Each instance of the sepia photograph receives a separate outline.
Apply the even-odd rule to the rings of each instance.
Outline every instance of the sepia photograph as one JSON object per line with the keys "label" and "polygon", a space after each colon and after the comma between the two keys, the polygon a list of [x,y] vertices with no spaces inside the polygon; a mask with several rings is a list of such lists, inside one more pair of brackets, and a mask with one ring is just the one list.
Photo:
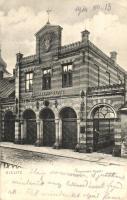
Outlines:
{"label": "sepia photograph", "polygon": [[0,200],[116,200],[127,200],[127,0],[27,0],[0,0]]}

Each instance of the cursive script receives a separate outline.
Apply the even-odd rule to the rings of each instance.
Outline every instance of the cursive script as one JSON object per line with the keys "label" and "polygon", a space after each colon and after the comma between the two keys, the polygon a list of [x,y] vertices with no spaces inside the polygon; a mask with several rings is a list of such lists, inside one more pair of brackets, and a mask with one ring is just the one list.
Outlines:
{"label": "cursive script", "polygon": [[111,3],[105,3],[103,4],[95,4],[89,7],[84,5],[85,6],[77,6],[75,9],[75,11],[79,17],[82,13],[83,14],[90,12],[102,11],[106,12],[110,12],[112,8],[112,7]]}
{"label": "cursive script", "polygon": [[3,177],[4,177],[3,182],[1,180],[1,184],[3,184],[1,196],[4,197],[6,193],[7,200],[20,200],[20,199],[24,200],[28,199],[35,200],[41,200],[39,199],[48,200],[52,200],[50,199],[57,200],[71,200],[72,199],[81,200],[126,200],[127,186],[127,172],[125,168],[120,170],[117,166],[116,168],[108,167],[105,168],[104,166],[97,169],[96,166],[86,167],[88,166],[75,168],[76,167],[66,167],[62,166],[54,167],[51,165],[48,167],[35,168],[28,170],[22,169],[22,173],[13,173],[12,177],[12,173],[6,172],[6,168],[2,173]]}

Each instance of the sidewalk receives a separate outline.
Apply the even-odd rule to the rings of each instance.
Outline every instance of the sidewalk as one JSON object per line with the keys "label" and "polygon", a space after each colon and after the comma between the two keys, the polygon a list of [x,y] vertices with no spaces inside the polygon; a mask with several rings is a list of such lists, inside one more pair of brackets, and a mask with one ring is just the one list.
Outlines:
{"label": "sidewalk", "polygon": [[93,162],[97,163],[96,162],[101,165],[114,165],[123,166],[127,166],[127,159],[124,158],[112,157],[112,155],[108,154],[99,153],[95,152],[91,153],[84,153],[74,152],[73,150],[67,149],[54,149],[51,147],[38,147],[31,145],[24,145],[16,144],[8,142],[1,142],[0,145],[0,147],[10,148],[14,149],[23,150],[31,152],[34,152],[46,154],[63,157],[68,158],[77,159],[83,161]]}

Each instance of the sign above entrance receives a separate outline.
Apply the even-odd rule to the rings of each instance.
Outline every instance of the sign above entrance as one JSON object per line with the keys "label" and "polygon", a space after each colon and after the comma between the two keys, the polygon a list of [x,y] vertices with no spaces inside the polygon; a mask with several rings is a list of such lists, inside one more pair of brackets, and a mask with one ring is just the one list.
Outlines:
{"label": "sign above entrance", "polygon": [[[55,90],[51,91],[43,91],[38,94],[39,95],[44,96],[48,97],[46,96],[52,96],[50,97],[55,96],[60,96],[64,94],[64,91],[58,90]],[[37,95],[37,94],[36,93],[36,95]]]}

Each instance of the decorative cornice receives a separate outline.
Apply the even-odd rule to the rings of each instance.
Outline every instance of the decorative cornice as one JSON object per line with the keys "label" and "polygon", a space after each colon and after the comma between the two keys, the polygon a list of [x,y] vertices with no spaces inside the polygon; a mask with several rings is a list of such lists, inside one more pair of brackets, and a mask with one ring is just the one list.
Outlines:
{"label": "decorative cornice", "polygon": [[107,85],[98,87],[89,87],[87,93],[88,96],[96,96],[94,95],[99,96],[112,95],[123,94],[124,96],[125,91],[124,84],[115,84],[111,85]]}

